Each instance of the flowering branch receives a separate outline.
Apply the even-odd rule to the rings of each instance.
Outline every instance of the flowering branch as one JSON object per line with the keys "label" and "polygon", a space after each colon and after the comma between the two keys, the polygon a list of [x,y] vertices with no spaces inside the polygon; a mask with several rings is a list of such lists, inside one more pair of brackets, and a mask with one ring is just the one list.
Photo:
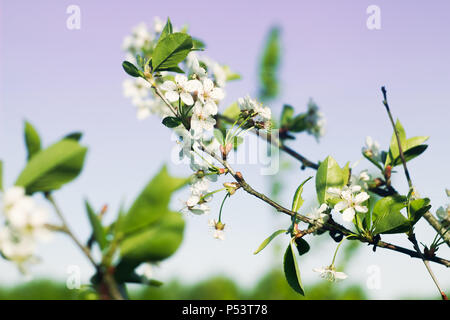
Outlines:
{"label": "flowering branch", "polygon": [[[387,249],[408,255],[413,258],[418,258],[422,259],[421,255],[414,251],[395,245],[381,241],[375,242],[372,240],[363,238],[357,235],[343,226],[331,220],[323,224],[313,220],[301,214],[292,211],[280,205],[265,195],[257,191],[250,186],[243,177],[241,173],[234,170],[227,161],[223,159],[218,155],[208,149],[205,145],[201,145],[201,150],[208,154],[222,164],[233,177],[246,192],[260,199],[276,209],[278,212],[282,212],[292,217],[296,217],[301,221],[315,226],[318,229],[322,229],[330,231],[336,231],[346,236],[352,236],[353,239],[357,239],[363,242],[368,242],[368,243],[378,247]],[[445,259],[434,256],[424,257],[427,260],[450,267],[450,261]],[[154,86],[155,94],[159,96],[168,107],[170,104],[163,96],[157,85]]]}

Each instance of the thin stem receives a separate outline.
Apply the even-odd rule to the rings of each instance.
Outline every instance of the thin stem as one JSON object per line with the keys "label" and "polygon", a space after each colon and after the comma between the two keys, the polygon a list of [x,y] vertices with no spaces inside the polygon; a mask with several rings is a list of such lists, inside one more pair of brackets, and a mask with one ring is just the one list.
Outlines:
{"label": "thin stem", "polygon": [[[391,123],[393,127],[397,142],[400,156],[403,166],[406,178],[407,179],[410,191],[413,189],[412,181],[409,173],[404,155],[402,148],[400,139],[399,134],[394,122],[390,109],[387,99],[387,92],[384,86],[381,88],[383,95],[384,100],[383,102],[389,117]],[[442,299],[447,300],[447,298],[444,292],[441,288],[431,268],[422,253],[416,239],[415,235],[411,229],[411,233],[408,239],[413,243],[413,247],[420,256],[422,260],[425,265],[427,270],[435,284],[441,295]]]}
{"label": "thin stem", "polygon": [[383,95],[383,99],[384,97],[383,103],[387,112],[392,126],[395,134],[398,146],[400,156],[408,183],[410,189],[414,188],[413,187],[412,181],[407,167],[406,162],[401,144],[400,137],[390,110],[390,108],[387,99],[387,92],[384,86],[381,88]]}
{"label": "thin stem", "polygon": [[69,227],[67,222],[61,210],[53,197],[49,192],[45,196],[50,203],[51,203],[55,210],[55,211],[60,219],[62,224],[62,231],[68,235],[82,251],[86,256],[95,268],[99,268],[97,264],[93,258],[91,253],[89,249],[82,244],[78,239],[72,232]]}
{"label": "thin stem", "polygon": [[230,195],[231,194],[227,193],[224,198],[221,204],[219,213],[218,222],[221,222],[222,212],[223,206],[226,200]]}
{"label": "thin stem", "polygon": [[[60,230],[68,235],[82,251],[98,272],[100,270],[100,266],[96,263],[90,251],[87,247],[83,245],[69,228],[68,223],[63,214],[62,211],[51,194],[52,193],[46,193],[45,196],[47,200],[51,203],[62,224],[62,227],[60,227]],[[101,272],[107,286],[112,298],[119,300],[124,300],[117,288],[117,285],[113,276],[107,272]]]}
{"label": "thin stem", "polygon": [[338,251],[340,247],[344,241],[345,240],[349,237],[350,237],[350,235],[345,237],[339,242],[339,243],[335,251],[332,261],[331,266],[334,266],[335,261],[337,254]]}

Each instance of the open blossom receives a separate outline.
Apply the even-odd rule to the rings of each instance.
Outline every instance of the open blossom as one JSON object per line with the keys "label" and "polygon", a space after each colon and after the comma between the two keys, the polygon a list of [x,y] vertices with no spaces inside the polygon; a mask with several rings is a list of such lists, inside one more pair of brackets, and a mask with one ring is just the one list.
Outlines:
{"label": "open blossom", "polygon": [[347,186],[342,189],[334,188],[328,188],[327,192],[340,198],[342,200],[334,206],[334,209],[343,213],[343,217],[344,221],[352,221],[356,213],[356,212],[365,213],[369,210],[367,207],[362,204],[371,197],[365,192],[360,192],[362,187],[358,186],[354,186],[348,187]]}
{"label": "open blossom", "polygon": [[317,208],[313,208],[306,216],[314,221],[322,223],[325,223],[329,218],[329,214],[326,213],[328,207],[326,204],[322,204],[321,206]]}
{"label": "open blossom", "polygon": [[193,114],[191,120],[191,128],[194,132],[194,138],[200,138],[204,131],[213,131],[216,121],[211,115],[210,111],[207,107],[203,106],[198,102],[194,105]]}
{"label": "open blossom", "polygon": [[206,78],[201,81],[197,80],[192,80],[196,82],[194,82],[192,90],[196,93],[199,100],[209,111],[211,115],[217,114],[218,108],[216,102],[221,100],[225,97],[224,92],[221,88],[215,87],[213,82],[210,78]]}
{"label": "open blossom", "polygon": [[202,178],[191,184],[190,188],[191,194],[188,199],[185,203],[185,207],[183,211],[192,213],[198,215],[206,214],[210,212],[210,207],[206,204],[212,199],[212,195],[209,195],[209,189],[208,191],[209,182],[206,178]]}
{"label": "open blossom", "polygon": [[207,73],[205,69],[204,68],[200,66],[197,55],[193,52],[191,52],[187,57],[186,63],[188,68],[192,74],[194,74],[197,78],[201,80],[207,77]]}
{"label": "open blossom", "polygon": [[167,80],[161,86],[162,91],[166,91],[165,96],[170,102],[175,102],[180,99],[185,104],[189,106],[194,105],[194,100],[190,92],[197,90],[198,85],[196,80],[188,80],[186,76],[177,74],[175,77],[175,82]]}
{"label": "open blossom", "polygon": [[348,277],[345,273],[336,271],[335,267],[332,265],[326,267],[314,268],[313,271],[319,273],[321,277],[329,281],[334,282],[338,280],[343,280],[347,278]]}
{"label": "open blossom", "polygon": [[224,233],[225,224],[221,223],[221,222],[216,220],[210,219],[208,223],[208,226],[213,229],[213,236],[215,239],[224,240],[225,238],[225,231]]}

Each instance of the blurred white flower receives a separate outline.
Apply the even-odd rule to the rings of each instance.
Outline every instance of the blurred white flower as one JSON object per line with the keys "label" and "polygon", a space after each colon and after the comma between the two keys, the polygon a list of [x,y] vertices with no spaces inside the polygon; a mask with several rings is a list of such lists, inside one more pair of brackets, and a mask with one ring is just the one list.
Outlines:
{"label": "blurred white flower", "polygon": [[217,221],[217,220],[210,219],[208,222],[208,226],[213,229],[213,237],[216,239],[221,240],[225,240],[225,231],[224,233],[225,224],[222,223]]}
{"label": "blurred white flower", "polygon": [[325,267],[315,268],[314,267],[313,271],[319,273],[321,277],[329,281],[334,282],[338,280],[343,280],[347,278],[348,276],[343,272],[337,272],[333,265]]}
{"label": "blurred white flower", "polygon": [[372,139],[372,137],[368,136],[367,135],[365,143],[365,147],[362,148],[362,152],[367,156],[377,161],[381,161],[381,159],[380,146],[378,142]]}
{"label": "blurred white flower", "polygon": [[329,214],[325,213],[328,208],[327,204],[323,203],[320,207],[316,208],[313,208],[306,216],[314,221],[322,223],[325,223],[329,218]]}

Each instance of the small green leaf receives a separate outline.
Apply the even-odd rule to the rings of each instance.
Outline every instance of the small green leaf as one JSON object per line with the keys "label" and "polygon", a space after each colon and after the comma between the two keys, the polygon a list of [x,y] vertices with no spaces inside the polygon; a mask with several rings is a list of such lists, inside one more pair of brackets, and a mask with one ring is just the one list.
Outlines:
{"label": "small green leaf", "polygon": [[169,128],[173,128],[177,127],[181,124],[181,120],[179,118],[170,116],[168,117],[167,117],[162,120],[162,124]]}
{"label": "small green leaf", "polygon": [[421,199],[417,199],[413,200],[409,203],[409,211],[408,209],[409,218],[413,225],[417,223],[423,215],[431,209],[430,200],[431,199],[425,198]]}
{"label": "small green leaf", "polygon": [[[428,147],[428,145],[420,145],[413,147],[405,151],[404,154],[405,162],[407,162],[415,158],[424,152]],[[398,156],[393,163],[393,166],[397,166],[402,164],[402,161],[400,156]]]}
{"label": "small green leaf", "polygon": [[88,149],[81,146],[78,142],[68,139],[64,139],[46,149],[40,151],[32,157],[16,181],[15,185],[19,186],[23,186],[28,194],[36,192],[47,192],[61,188],[65,184],[76,178],[80,173],[83,167],[85,156]]}
{"label": "small green leaf", "polygon": [[304,296],[305,294],[302,284],[300,275],[300,271],[298,265],[295,255],[295,250],[294,245],[292,239],[290,244],[287,248],[284,257],[284,271],[286,279],[291,288],[298,293]]}
{"label": "small green leaf", "polygon": [[293,116],[294,112],[294,108],[292,106],[288,105],[284,105],[283,108],[280,121],[280,126],[282,127],[286,127],[291,120]]}
{"label": "small green leaf", "polygon": [[341,188],[345,185],[346,179],[344,176],[345,174],[344,170],[342,170],[334,159],[329,155],[320,165],[317,172],[316,177],[316,188],[319,204],[325,203],[330,197],[327,193],[328,188]]}
{"label": "small green leaf", "polygon": [[408,231],[410,227],[410,221],[404,217],[400,211],[406,207],[406,196],[390,196],[383,198],[376,203],[373,210],[372,217],[374,229],[374,234],[385,234],[402,233]]}
{"label": "small green leaf", "polygon": [[279,91],[278,77],[281,53],[280,44],[280,29],[277,27],[273,27],[270,31],[267,38],[261,62],[260,67],[260,96],[262,100],[266,100],[275,98],[278,95]]}
{"label": "small green leaf", "polygon": [[188,35],[183,33],[173,33],[168,35],[163,39],[159,41],[155,48],[152,59],[152,68],[153,72],[165,71],[171,68],[177,67],[179,63],[185,59],[191,50],[193,46],[192,38]]}
{"label": "small green leaf", "polygon": [[27,160],[30,160],[35,154],[41,150],[41,141],[38,133],[34,127],[27,121],[26,120],[24,130],[25,142],[27,150]]}
{"label": "small green leaf", "polygon": [[264,240],[258,248],[253,254],[255,255],[262,251],[273,239],[279,235],[287,232],[287,230],[279,230],[277,231],[276,231],[272,234],[266,239]]}
{"label": "small green leaf", "polygon": [[305,254],[310,251],[310,246],[307,241],[302,238],[296,238],[295,241],[296,246],[299,254],[300,256]]}
{"label": "small green leaf", "polygon": [[89,221],[93,230],[94,239],[95,239],[99,246],[102,251],[105,248],[107,244],[106,233],[97,214],[94,211],[88,201],[89,200],[85,200],[85,205],[86,211],[88,215]]}
{"label": "small green leaf", "polygon": [[303,198],[301,197],[305,183],[314,177],[310,176],[312,177],[309,177],[300,184],[295,193],[292,204],[292,211],[297,212],[301,207],[304,202]]}
{"label": "small green leaf", "polygon": [[219,129],[215,128],[213,132],[214,136],[221,145],[225,145],[224,137],[222,133]]}
{"label": "small green leaf", "polygon": [[139,77],[143,76],[141,71],[137,69],[137,67],[133,64],[128,61],[124,61],[122,64],[123,69],[124,69],[127,74],[133,77]]}
{"label": "small green leaf", "polygon": [[289,131],[297,133],[301,132],[307,129],[309,124],[306,118],[306,114],[304,113],[300,113],[302,114],[299,114],[289,121],[287,127]]}
{"label": "small green leaf", "polygon": [[194,38],[192,39],[193,43],[193,50],[204,50],[206,47],[205,43],[202,41],[196,38]]}
{"label": "small green leaf", "polygon": [[[399,155],[399,151],[397,138],[395,132],[392,135],[390,144],[390,148],[385,162],[385,166],[389,165],[390,164],[392,165],[394,159],[396,159]],[[401,147],[403,151],[405,151],[407,147],[407,143],[405,130],[404,129],[399,120],[397,120],[395,127],[398,133]]]}
{"label": "small green leaf", "polygon": [[71,133],[65,136],[63,139],[69,139],[77,141],[80,141],[83,135],[83,133],[79,132],[75,132]]}

